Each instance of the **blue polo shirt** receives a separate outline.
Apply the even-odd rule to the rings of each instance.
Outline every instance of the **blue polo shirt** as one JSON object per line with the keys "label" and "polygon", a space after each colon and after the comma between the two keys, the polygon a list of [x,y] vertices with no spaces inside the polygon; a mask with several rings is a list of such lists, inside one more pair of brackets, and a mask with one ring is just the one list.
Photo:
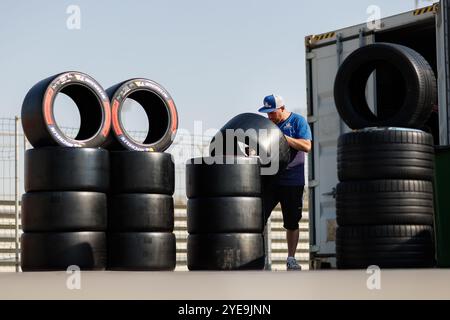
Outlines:
{"label": "blue polo shirt", "polygon": [[[291,160],[286,169],[281,172],[278,178],[278,184],[285,186],[305,186],[305,172],[304,168],[305,160],[305,153],[291,148]],[[308,140],[312,140],[311,130],[305,118],[298,114],[292,112],[290,116],[284,121],[278,124],[278,126],[283,133],[288,136],[293,138],[297,138]]]}

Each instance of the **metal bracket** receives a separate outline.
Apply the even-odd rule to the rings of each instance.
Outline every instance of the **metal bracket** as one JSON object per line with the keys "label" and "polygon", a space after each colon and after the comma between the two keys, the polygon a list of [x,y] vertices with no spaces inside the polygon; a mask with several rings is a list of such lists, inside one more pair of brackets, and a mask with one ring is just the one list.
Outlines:
{"label": "metal bracket", "polygon": [[366,29],[362,28],[360,29],[359,30],[359,47],[362,47],[366,45],[365,37],[364,36],[365,30]]}
{"label": "metal bracket", "polygon": [[316,56],[316,54],[312,52],[308,52],[306,55],[306,60],[311,60],[315,58]]}
{"label": "metal bracket", "polygon": [[328,196],[333,196],[331,197],[336,198],[337,190],[336,192],[336,187],[333,187],[331,192],[324,193],[321,195]]}
{"label": "metal bracket", "polygon": [[318,186],[319,184],[320,183],[316,180],[309,180],[308,183],[308,187],[310,188],[314,188]]}
{"label": "metal bracket", "polygon": [[316,116],[310,115],[312,116],[308,116],[307,118],[307,122],[311,124],[316,122],[318,121],[318,117]]}
{"label": "metal bracket", "polygon": [[342,34],[337,34],[336,37],[336,43],[337,61],[338,67],[341,65],[342,59],[343,46],[342,41]]}

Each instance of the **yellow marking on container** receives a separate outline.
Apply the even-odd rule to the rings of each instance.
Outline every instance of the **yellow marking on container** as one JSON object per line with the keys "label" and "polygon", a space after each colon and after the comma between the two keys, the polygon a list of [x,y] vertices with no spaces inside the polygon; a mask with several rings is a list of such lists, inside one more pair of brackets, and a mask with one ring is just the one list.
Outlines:
{"label": "yellow marking on container", "polygon": [[438,8],[438,3],[435,4],[427,7],[426,7],[414,10],[413,13],[414,16],[422,15],[423,14],[433,12],[437,12]]}
{"label": "yellow marking on container", "polygon": [[328,32],[330,33],[326,33],[312,36],[311,40],[314,41],[319,41],[331,38],[335,36],[337,34],[334,32]]}

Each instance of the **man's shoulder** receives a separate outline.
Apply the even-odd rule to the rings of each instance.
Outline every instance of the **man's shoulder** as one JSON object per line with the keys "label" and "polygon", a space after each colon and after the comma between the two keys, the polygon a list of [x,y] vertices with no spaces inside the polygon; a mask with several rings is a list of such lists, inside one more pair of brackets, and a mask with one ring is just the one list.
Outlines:
{"label": "man's shoulder", "polygon": [[303,139],[312,140],[311,130],[307,121],[303,116],[297,113],[292,113],[292,117],[291,123],[294,128],[296,132],[297,137]]}
{"label": "man's shoulder", "polygon": [[297,113],[293,112],[292,113],[291,121],[293,121],[301,123],[307,123],[306,118],[301,115]]}

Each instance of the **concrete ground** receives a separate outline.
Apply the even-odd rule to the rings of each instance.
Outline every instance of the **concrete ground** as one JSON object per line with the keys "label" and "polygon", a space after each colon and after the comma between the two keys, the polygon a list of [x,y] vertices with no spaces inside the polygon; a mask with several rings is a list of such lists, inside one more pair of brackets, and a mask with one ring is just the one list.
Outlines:
{"label": "concrete ground", "polygon": [[[18,273],[0,273],[0,300],[11,299],[131,299],[192,300],[196,299],[205,300],[253,299],[258,300],[267,299],[276,300],[333,299],[450,299],[450,269],[405,270],[381,270],[380,277],[366,273],[366,270],[356,270],[348,271],[332,270],[289,272],[274,272],[266,271],[246,272],[242,271],[222,272],[81,272],[80,278],[63,272]],[[67,282],[73,287],[80,283],[81,289],[68,289]],[[367,282],[373,288],[380,284],[380,289],[368,290]]]}

